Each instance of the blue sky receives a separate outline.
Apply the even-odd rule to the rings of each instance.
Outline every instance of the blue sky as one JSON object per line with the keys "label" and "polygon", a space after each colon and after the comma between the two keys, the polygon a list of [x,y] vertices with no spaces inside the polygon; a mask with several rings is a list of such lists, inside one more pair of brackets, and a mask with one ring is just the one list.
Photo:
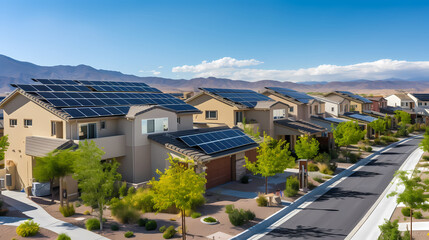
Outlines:
{"label": "blue sky", "polygon": [[[177,78],[184,78],[214,76],[250,80],[273,78],[280,80],[313,80],[314,73],[324,69],[323,77],[314,77],[314,80],[345,79],[349,77],[364,77],[369,78],[400,77],[417,68],[420,74],[428,74],[429,30],[429,1],[376,1],[345,1],[298,0],[294,1],[211,0],[189,1],[105,1],[64,1],[60,0],[50,1],[10,1],[0,0],[0,53],[16,59],[43,65],[71,65],[86,64],[97,68],[115,70],[140,76],[157,76]],[[380,64],[388,74],[365,75],[367,67],[362,68],[361,63],[368,63],[374,73]],[[205,59],[208,63],[219,60],[207,68],[207,64],[201,64]],[[332,75],[332,70],[336,73],[345,71],[349,74]],[[399,67],[408,71],[398,73]],[[303,78],[299,68],[305,72]],[[192,68],[182,68],[187,64]]]}

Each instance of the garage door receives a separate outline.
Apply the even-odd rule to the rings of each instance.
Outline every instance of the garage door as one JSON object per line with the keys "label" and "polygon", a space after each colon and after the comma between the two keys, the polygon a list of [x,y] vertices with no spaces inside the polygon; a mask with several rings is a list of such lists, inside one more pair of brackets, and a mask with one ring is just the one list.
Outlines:
{"label": "garage door", "polygon": [[231,158],[229,157],[226,157],[214,160],[213,160],[206,164],[207,169],[206,170],[206,177],[207,181],[206,188],[211,188],[228,182],[232,180],[231,172]]}

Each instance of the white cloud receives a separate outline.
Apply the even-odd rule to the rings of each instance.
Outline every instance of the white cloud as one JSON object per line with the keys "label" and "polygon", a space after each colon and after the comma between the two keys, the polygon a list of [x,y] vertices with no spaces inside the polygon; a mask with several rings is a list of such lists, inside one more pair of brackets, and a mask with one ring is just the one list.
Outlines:
{"label": "white cloud", "polygon": [[220,59],[209,62],[206,61],[202,61],[202,63],[197,65],[186,65],[175,67],[173,67],[172,72],[190,72],[197,73],[204,72],[212,70],[216,70],[226,68],[236,68],[250,66],[258,65],[264,63],[254,59],[244,60],[239,60],[229,57],[225,57]]}
{"label": "white cloud", "polygon": [[156,75],[156,76],[162,73],[160,71],[152,70],[147,71],[143,70],[139,70],[139,73],[151,73],[152,75]]}
{"label": "white cloud", "polygon": [[161,69],[165,66],[158,66],[158,69]]}
{"label": "white cloud", "polygon": [[251,68],[241,68],[247,66],[257,65],[263,63],[254,59],[248,60],[238,60],[231,58],[223,58],[210,62],[206,62],[193,66],[186,65],[172,68],[172,72],[188,72],[195,73],[194,77],[214,77],[235,79],[251,81],[264,80],[273,80],[298,82],[305,81],[334,81],[362,79],[375,80],[391,78],[409,79],[429,76],[429,61],[404,61],[387,59],[383,59],[371,62],[365,62],[356,64],[340,66],[336,65],[330,65],[326,64],[311,68],[305,68],[293,70],[275,70]]}

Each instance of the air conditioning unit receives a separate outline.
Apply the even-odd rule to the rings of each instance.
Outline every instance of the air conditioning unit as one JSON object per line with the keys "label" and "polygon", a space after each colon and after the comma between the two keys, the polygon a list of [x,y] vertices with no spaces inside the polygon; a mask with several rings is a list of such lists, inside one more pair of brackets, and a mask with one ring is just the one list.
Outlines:
{"label": "air conditioning unit", "polygon": [[33,182],[32,189],[31,189],[33,197],[34,196],[40,197],[42,196],[46,196],[51,194],[50,189],[50,183],[48,182],[42,182],[44,183],[38,182]]}
{"label": "air conditioning unit", "polygon": [[0,178],[0,187],[1,189],[5,188],[5,179],[4,178]]}
{"label": "air conditioning unit", "polygon": [[7,187],[11,187],[12,185],[12,175],[10,174],[6,174],[5,177],[5,182]]}

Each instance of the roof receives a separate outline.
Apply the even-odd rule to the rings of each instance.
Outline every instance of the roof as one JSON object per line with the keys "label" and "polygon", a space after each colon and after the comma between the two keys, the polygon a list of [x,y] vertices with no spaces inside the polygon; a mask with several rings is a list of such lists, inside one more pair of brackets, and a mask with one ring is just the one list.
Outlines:
{"label": "roof", "polygon": [[393,116],[395,115],[393,114],[387,113],[383,113],[375,111],[370,111],[364,110],[363,113],[364,114],[377,117],[383,117],[383,118],[387,115],[392,117]]}
{"label": "roof", "polygon": [[367,97],[368,100],[373,101],[379,102],[380,101],[384,101],[382,100],[386,101],[386,99],[382,96],[374,96],[372,97]]}
{"label": "roof", "polygon": [[380,112],[383,113],[394,115],[395,113],[395,111],[399,110],[404,111],[410,114],[417,114],[412,110],[399,107],[388,106],[384,108],[382,108],[381,107]]}
{"label": "roof", "polygon": [[198,109],[169,94],[164,93],[143,83],[137,82],[90,81],[82,80],[32,79],[38,84],[11,84],[18,89],[8,96],[0,103],[0,107],[17,93],[21,94],[65,120],[71,119],[92,118],[101,117],[124,116],[129,112],[130,106],[139,105],[161,106],[177,113],[201,113]]}
{"label": "roof", "polygon": [[325,102],[329,102],[335,104],[341,104],[344,100],[345,102],[345,99],[335,95],[334,95],[330,98],[322,97],[318,96],[314,96],[314,98],[320,101]]}
{"label": "roof", "polygon": [[344,115],[342,116],[349,118],[360,121],[369,122],[369,123],[374,121],[378,119],[377,118],[367,115],[351,112],[347,112],[349,113],[344,113]]}
{"label": "roof", "polygon": [[314,134],[327,131],[327,129],[321,127],[315,124],[308,122],[300,120],[296,120],[283,119],[279,120],[275,120],[274,123],[278,125],[296,130],[305,134]]}
{"label": "roof", "polygon": [[255,109],[260,109],[265,110],[263,109],[267,110],[271,108],[273,106],[277,104],[281,104],[287,106],[285,107],[289,107],[290,106],[282,102],[276,101],[278,102],[274,101],[258,101],[254,108]]}
{"label": "roof", "polygon": [[399,98],[400,100],[407,101],[413,101],[407,94],[403,93],[397,93],[392,95],[388,96],[390,97],[391,96],[395,96]]}
{"label": "roof", "polygon": [[308,104],[310,101],[315,99],[315,98],[302,92],[298,92],[294,90],[285,88],[277,87],[265,87],[265,89],[269,92],[278,96],[285,98],[290,101],[297,103],[304,104]]}
{"label": "roof", "polygon": [[55,138],[42,137],[34,136],[29,136],[27,137],[26,138],[25,147],[26,151],[25,154],[32,156],[39,157],[43,157],[50,152],[54,151],[55,150],[61,150],[70,148],[78,146],[71,140]]}
{"label": "roof", "polygon": [[[184,155],[188,157],[197,161],[207,161],[218,158],[224,156],[234,154],[236,153],[253,149],[259,146],[256,142],[252,140],[252,142],[248,144],[223,151],[219,151],[214,153],[208,154],[199,146],[190,146],[186,143],[180,138],[192,136],[196,134],[213,133],[218,133],[227,130],[231,129],[227,127],[216,127],[214,128],[206,128],[187,130],[174,132],[154,134],[148,135],[149,139],[158,143],[165,146],[166,148]],[[232,128],[240,131],[242,131],[237,128]]]}
{"label": "roof", "polygon": [[429,94],[423,94],[414,93],[410,94],[412,95],[420,101],[429,101]]}
{"label": "roof", "polygon": [[[209,88],[199,88],[204,93],[216,98],[222,101],[226,101],[226,102],[239,108],[249,109],[254,108],[258,103],[262,101],[264,102],[271,101],[275,104],[275,101],[264,95],[251,90],[243,89],[231,89]],[[202,94],[199,94],[187,100],[188,102],[196,97],[200,96]]]}
{"label": "roof", "polygon": [[334,91],[333,93],[338,95],[349,99],[355,101],[362,103],[371,103],[373,102],[359,95],[357,95],[347,91]]}

